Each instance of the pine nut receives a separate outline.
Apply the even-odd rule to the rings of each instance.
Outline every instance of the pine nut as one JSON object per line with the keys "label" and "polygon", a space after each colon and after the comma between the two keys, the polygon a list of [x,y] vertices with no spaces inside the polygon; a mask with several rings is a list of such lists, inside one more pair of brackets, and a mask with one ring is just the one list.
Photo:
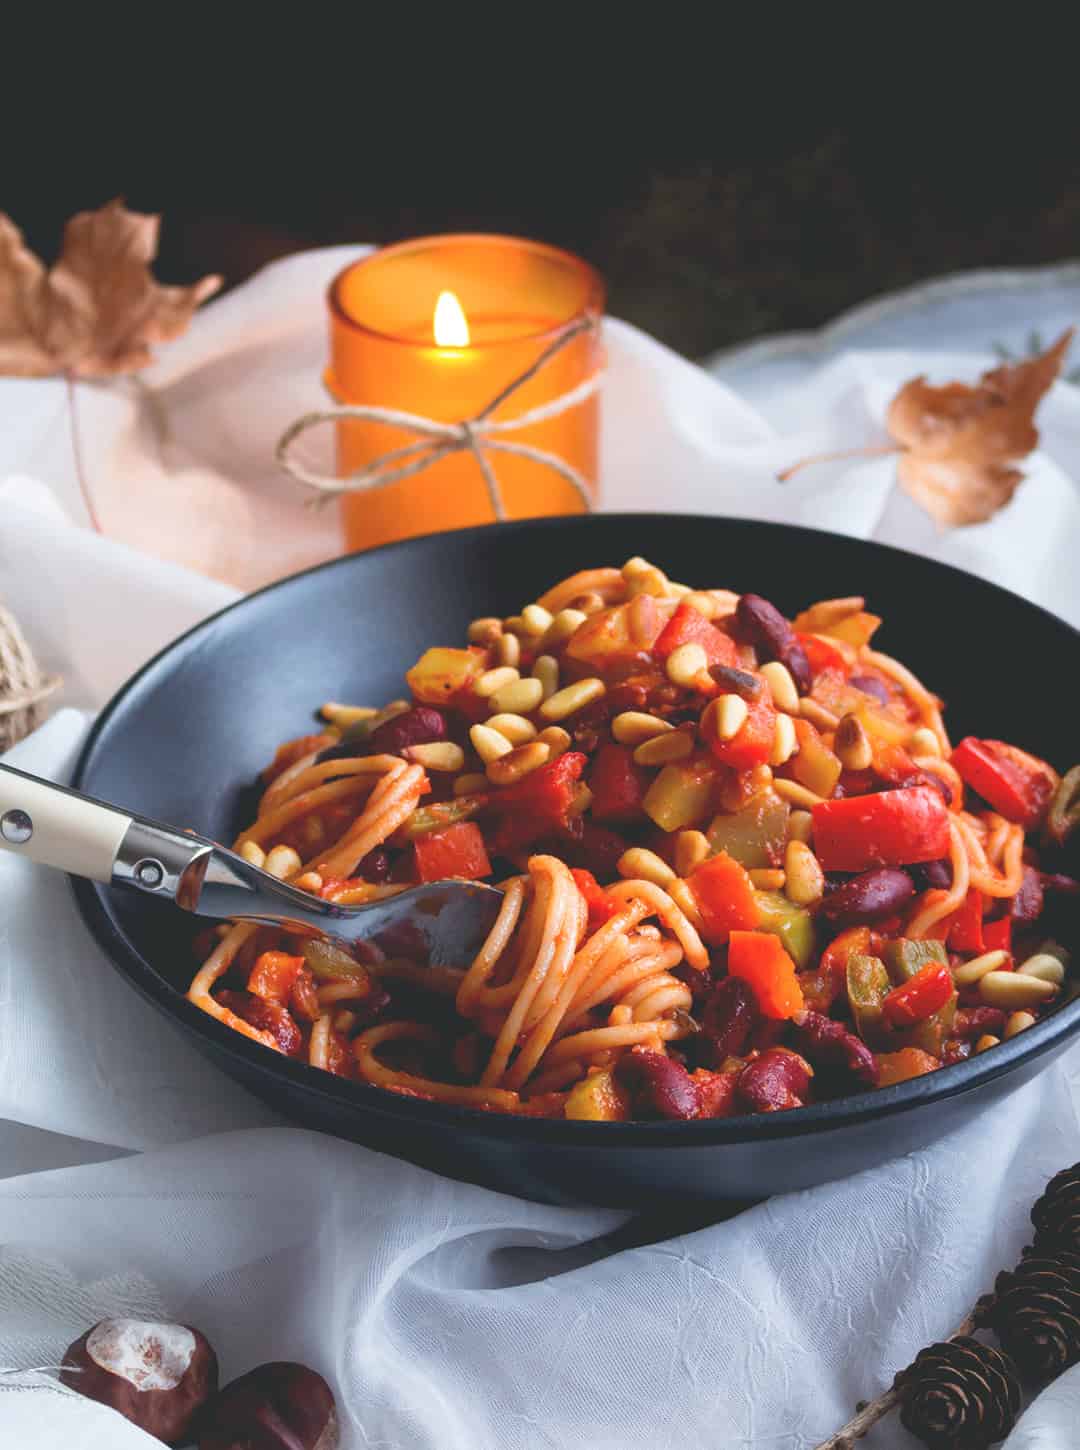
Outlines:
{"label": "pine nut", "polygon": [[722,694],[707,709],[701,723],[705,724],[705,716],[712,713],[714,721],[713,727],[718,739],[725,741],[733,739],[741,729],[748,717],[748,708],[745,700],[734,694]]}
{"label": "pine nut", "polygon": [[700,644],[691,642],[677,647],[668,657],[665,666],[666,673],[670,681],[680,687],[692,688],[696,679],[707,670],[708,660],[704,649]]}
{"label": "pine nut", "polygon": [[768,685],[774,703],[777,708],[790,714],[798,714],[800,709],[800,698],[792,676],[786,666],[781,661],[770,661],[761,667],[759,672]]}
{"label": "pine nut", "polygon": [[[537,737],[536,725],[522,715],[510,712],[494,714],[484,722],[487,727],[500,733],[514,745],[525,744]],[[498,703],[496,698],[492,703]]]}
{"label": "pine nut", "polygon": [[324,704],[321,708],[320,713],[323,718],[341,727],[346,727],[364,721],[373,720],[380,712],[373,707],[351,706],[331,701]]}
{"label": "pine nut", "polygon": [[707,859],[710,853],[710,847],[706,836],[699,830],[688,829],[677,833],[675,841],[675,859],[677,876],[686,877],[699,865]]}
{"label": "pine nut", "polygon": [[786,882],[786,874],[784,870],[773,868],[755,868],[748,871],[748,875],[752,884],[756,889],[772,891],[778,891],[784,889]]}
{"label": "pine nut", "polygon": [[606,688],[602,680],[594,676],[576,682],[559,690],[544,701],[539,708],[540,715],[548,721],[557,722],[575,713],[593,701],[603,696]]}
{"label": "pine nut", "polygon": [[295,879],[292,884],[299,889],[314,893],[321,891],[323,884],[323,878],[317,871],[307,871]]}
{"label": "pine nut", "polygon": [[836,729],[834,749],[844,768],[853,771],[863,771],[869,769],[873,760],[873,752],[871,742],[860,720],[853,714],[848,713],[841,718]]}
{"label": "pine nut", "polygon": [[265,866],[266,853],[255,841],[247,840],[241,844],[238,853],[248,863],[261,869]]}
{"label": "pine nut", "polygon": [[396,699],[385,706],[371,718],[369,734],[379,727],[411,709],[412,707],[409,701],[401,699]]}
{"label": "pine nut", "polygon": [[511,785],[547,762],[550,754],[547,744],[537,741],[516,747],[500,757],[488,761],[486,768],[487,776],[492,783],[499,786]]}
{"label": "pine nut", "polygon": [[704,930],[704,923],[694,895],[687,881],[677,878],[666,887],[667,893],[699,933]]}
{"label": "pine nut", "polygon": [[825,731],[837,729],[839,717],[808,696],[803,696],[800,701],[800,712],[801,716],[819,729]]}
{"label": "pine nut", "polygon": [[453,793],[455,797],[459,797],[486,792],[488,785],[487,775],[480,773],[466,773],[456,779],[453,786]]}
{"label": "pine nut", "polygon": [[426,769],[441,772],[453,772],[461,770],[465,761],[464,752],[460,745],[453,742],[446,741],[419,744],[408,748],[408,757]]}
{"label": "pine nut", "polygon": [[798,748],[798,742],[791,716],[782,712],[777,714],[775,723],[773,748],[769,760],[770,765],[776,767],[782,765],[794,755]]}
{"label": "pine nut", "polygon": [[301,858],[295,849],[286,845],[278,845],[273,847],[266,857],[263,869],[280,880],[284,879],[295,874],[301,868]]}
{"label": "pine nut", "polygon": [[1008,961],[1009,953],[1001,949],[996,949],[978,956],[954,968],[953,975],[956,984],[965,986],[974,984],[988,973],[999,969]]}
{"label": "pine nut", "polygon": [[809,811],[798,809],[790,812],[787,827],[787,836],[789,841],[796,841],[807,843],[811,842],[813,831],[813,819]]}
{"label": "pine nut", "polygon": [[551,759],[555,759],[563,754],[569,749],[572,742],[570,734],[560,726],[549,726],[540,732],[537,740],[548,745]]}
{"label": "pine nut", "polygon": [[784,888],[787,896],[795,905],[806,906],[819,900],[824,892],[824,873],[813,851],[801,840],[791,839],[786,846],[784,862],[786,878]]}
{"label": "pine nut", "polygon": [[528,634],[536,636],[543,635],[550,627],[553,621],[553,617],[549,610],[534,602],[521,611],[521,620]]}
{"label": "pine nut", "polygon": [[636,847],[627,850],[618,860],[617,867],[620,875],[628,879],[643,879],[665,889],[676,879],[676,874],[668,864],[655,853],[644,848]]}
{"label": "pine nut", "polygon": [[1004,1034],[1006,1040],[1010,1039],[1035,1024],[1037,1020],[1033,1014],[1027,1011],[1016,1011],[1010,1015],[1005,1025]]}
{"label": "pine nut", "polygon": [[720,611],[721,607],[719,601],[705,591],[692,591],[683,597],[683,602],[709,620],[713,619]]}
{"label": "pine nut", "polygon": [[979,1054],[987,1050],[1000,1044],[1001,1039],[991,1034],[985,1034],[977,1040],[975,1047],[976,1054]]}
{"label": "pine nut", "polygon": [[542,698],[547,699],[559,689],[559,665],[557,660],[554,656],[542,654],[535,660],[532,671],[532,677],[540,682],[542,690]]}
{"label": "pine nut", "polygon": [[1058,987],[1062,985],[1065,979],[1065,967],[1057,957],[1045,952],[1040,952],[1027,959],[1017,968],[1021,973],[1049,982]]}
{"label": "pine nut", "polygon": [[509,753],[513,748],[505,736],[483,724],[478,724],[471,727],[469,734],[474,749],[485,766],[501,756]]}
{"label": "pine nut", "polygon": [[644,766],[654,766],[667,764],[685,758],[690,755],[693,749],[693,741],[689,731],[674,730],[657,735],[645,741],[634,749],[633,758],[635,763]]}
{"label": "pine nut", "polygon": [[979,994],[984,1003],[1007,1010],[1029,1008],[1057,994],[1058,988],[1052,983],[1017,972],[992,971],[982,978],[979,984]]}
{"label": "pine nut", "polygon": [[472,621],[468,626],[467,635],[468,642],[487,646],[494,645],[503,634],[503,625],[501,619],[493,617],[480,617]]}
{"label": "pine nut", "polygon": [[490,698],[492,706],[497,713],[507,712],[519,715],[530,713],[539,706],[543,698],[543,686],[540,680],[535,678],[516,679],[516,680],[499,688]]}
{"label": "pine nut", "polygon": [[614,717],[611,723],[612,734],[617,742],[626,745],[638,745],[651,738],[671,731],[673,727],[669,722],[658,717],[641,711],[625,711]]}
{"label": "pine nut", "polygon": [[777,794],[791,804],[810,810],[815,806],[822,803],[825,798],[808,789],[797,782],[777,777],[773,780],[773,788]]}
{"label": "pine nut", "polygon": [[582,611],[567,607],[556,613],[540,642],[540,649],[547,651],[567,641],[585,621],[588,616]]}
{"label": "pine nut", "polygon": [[920,727],[913,732],[908,743],[909,752],[913,755],[924,755],[941,756],[941,746],[935,733],[927,727]]}
{"label": "pine nut", "polygon": [[486,671],[481,674],[473,686],[473,691],[478,697],[485,698],[494,695],[497,691],[518,680],[520,676],[518,668],[509,666],[500,666]]}
{"label": "pine nut", "polygon": [[520,665],[521,657],[521,647],[519,638],[512,634],[504,634],[497,640],[497,655],[499,665],[505,667],[516,667]]}

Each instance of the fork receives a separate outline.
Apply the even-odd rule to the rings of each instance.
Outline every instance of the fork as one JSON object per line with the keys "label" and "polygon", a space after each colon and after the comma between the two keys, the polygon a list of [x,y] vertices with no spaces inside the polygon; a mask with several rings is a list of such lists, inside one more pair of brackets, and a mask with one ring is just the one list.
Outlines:
{"label": "fork", "polygon": [[0,765],[0,848],[76,876],[171,902],[198,917],[256,923],[316,935],[350,949],[367,942],[392,955],[425,956],[431,965],[467,965],[476,954],[498,913],[503,892],[480,882],[451,879],[423,884],[369,904],[339,907],[281,881],[206,837],[153,821],[7,765]]}

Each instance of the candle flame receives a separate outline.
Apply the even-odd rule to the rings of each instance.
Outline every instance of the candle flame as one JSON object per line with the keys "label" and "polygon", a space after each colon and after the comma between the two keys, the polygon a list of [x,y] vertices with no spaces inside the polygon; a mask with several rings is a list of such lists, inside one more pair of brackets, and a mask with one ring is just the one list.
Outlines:
{"label": "candle flame", "polygon": [[460,303],[452,291],[442,291],[438,297],[434,312],[433,327],[435,343],[441,347],[450,347],[463,348],[469,346],[470,338],[468,323]]}

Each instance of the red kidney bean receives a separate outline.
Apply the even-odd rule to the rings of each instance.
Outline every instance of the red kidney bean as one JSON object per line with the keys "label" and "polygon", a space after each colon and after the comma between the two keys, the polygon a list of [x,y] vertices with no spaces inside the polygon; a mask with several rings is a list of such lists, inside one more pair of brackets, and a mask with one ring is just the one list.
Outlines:
{"label": "red kidney bean", "polygon": [[820,908],[823,915],[832,920],[852,924],[868,923],[893,915],[915,894],[913,879],[905,871],[895,867],[880,867],[853,877],[826,894]]}
{"label": "red kidney bean", "polygon": [[808,1064],[800,1055],[782,1048],[773,1047],[748,1063],[739,1076],[735,1093],[740,1103],[755,1112],[770,1112],[799,1107],[805,1103],[812,1074]]}
{"label": "red kidney bean", "polygon": [[748,593],[741,596],[735,612],[735,622],[742,634],[757,648],[759,653],[770,659],[778,659],[794,639],[793,630],[789,622],[772,603],[760,595]]}
{"label": "red kidney bean", "polygon": [[427,743],[442,741],[447,738],[447,725],[444,715],[437,709],[423,704],[407,710],[378,726],[368,738],[368,749],[371,754],[401,754],[407,747]]}
{"label": "red kidney bean", "polygon": [[249,992],[224,989],[217,994],[217,1000],[251,1026],[268,1033],[274,1038],[283,1054],[290,1056],[298,1056],[303,1048],[303,1039],[300,1030],[286,1009],[278,1004],[267,1001]]}
{"label": "red kidney bean", "polygon": [[389,875],[391,863],[390,858],[385,849],[378,847],[371,851],[360,862],[356,872],[364,881],[374,884],[379,884],[385,881]]}
{"label": "red kidney bean", "polygon": [[888,689],[883,682],[875,677],[863,675],[853,675],[850,680],[850,684],[855,688],[875,698],[882,704],[888,704],[890,700]]}
{"label": "red kidney bean", "polygon": [[720,1066],[726,1057],[740,1055],[744,1050],[750,1034],[759,1016],[756,997],[747,982],[741,978],[727,977],[717,983],[708,996],[699,1017],[703,1037],[708,1049],[708,1057],[713,1065]]}
{"label": "red kidney bean", "polygon": [[1035,868],[1024,865],[1021,887],[1012,900],[1010,914],[1014,922],[1025,925],[1035,922],[1041,914],[1044,906],[1044,893],[1042,880],[1040,874]]}
{"label": "red kidney bean", "polygon": [[961,1008],[956,1011],[952,1032],[955,1037],[963,1041],[974,1040],[985,1034],[1000,1036],[1006,1026],[1007,1014],[1002,1010],[994,1007],[980,1006],[969,1008]]}
{"label": "red kidney bean", "polygon": [[616,1079],[630,1091],[635,1116],[657,1117],[667,1119],[687,1120],[696,1117],[700,1107],[699,1091],[684,1067],[662,1053],[639,1047],[622,1057],[616,1067]]}
{"label": "red kidney bean", "polygon": [[801,642],[794,635],[779,656],[791,675],[800,695],[809,693],[813,684],[813,675],[807,654]]}
{"label": "red kidney bean", "polygon": [[911,868],[912,873],[924,888],[946,890],[952,885],[952,872],[951,861],[943,858],[938,860],[922,863]]}
{"label": "red kidney bean", "polygon": [[801,1015],[796,1030],[796,1041],[799,1048],[815,1068],[838,1071],[862,1084],[873,1087],[878,1083],[878,1067],[874,1055],[862,1040],[855,1035],[843,1024],[815,1011],[808,1010]]}

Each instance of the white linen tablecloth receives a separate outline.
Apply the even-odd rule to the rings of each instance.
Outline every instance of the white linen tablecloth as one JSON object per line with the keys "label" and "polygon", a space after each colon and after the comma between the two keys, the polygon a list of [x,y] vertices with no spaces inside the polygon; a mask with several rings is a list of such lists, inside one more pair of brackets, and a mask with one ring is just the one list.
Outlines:
{"label": "white linen tablecloth", "polygon": [[[68,1342],[104,1313],[175,1314],[211,1335],[227,1378],[269,1358],[300,1358],[334,1383],[348,1447],[419,1450],[761,1446],[805,1450],[836,1428],[925,1343],[947,1332],[1028,1239],[1027,1210],[1050,1174],[1079,1156],[1080,1056],[1076,1051],[960,1133],[867,1175],[767,1202],[709,1228],[649,1247],[609,1251],[621,1214],[541,1207],[439,1178],[365,1149],[286,1126],[210,1067],[116,976],[78,921],[64,880],[0,854],[0,1366],[53,1365]],[[252,584],[334,551],[328,514],[316,526],[266,459],[276,432],[318,397],[322,287],[349,253],[337,249],[290,258],[205,310],[149,377],[154,396],[90,388],[79,406],[91,476],[109,501],[149,493],[159,527],[130,522],[127,543],[89,532],[61,437],[66,423],[59,382],[0,383],[0,596],[18,614],[47,666],[66,675],[65,708],[9,757],[21,767],[65,780],[93,712],[137,665],[178,633]],[[1080,505],[1067,469],[1080,428],[1080,393],[1059,384],[1042,409],[1045,442],[1013,504],[989,524],[943,537],[896,489],[891,459],[827,465],[779,486],[775,470],[803,455],[879,439],[888,398],[913,373],[973,378],[989,357],[873,352],[842,355],[789,393],[782,418],[767,419],[721,385],[627,325],[611,322],[604,413],[604,506],[664,507],[795,520],[906,545],[996,579],[1080,623]],[[156,1444],[39,1375],[0,1378],[0,1442],[28,1450]],[[1009,1445],[1061,1445],[1052,1427],[1076,1417],[1077,1371],[1039,1398]],[[914,1444],[892,1419],[873,1432],[882,1449]]]}

